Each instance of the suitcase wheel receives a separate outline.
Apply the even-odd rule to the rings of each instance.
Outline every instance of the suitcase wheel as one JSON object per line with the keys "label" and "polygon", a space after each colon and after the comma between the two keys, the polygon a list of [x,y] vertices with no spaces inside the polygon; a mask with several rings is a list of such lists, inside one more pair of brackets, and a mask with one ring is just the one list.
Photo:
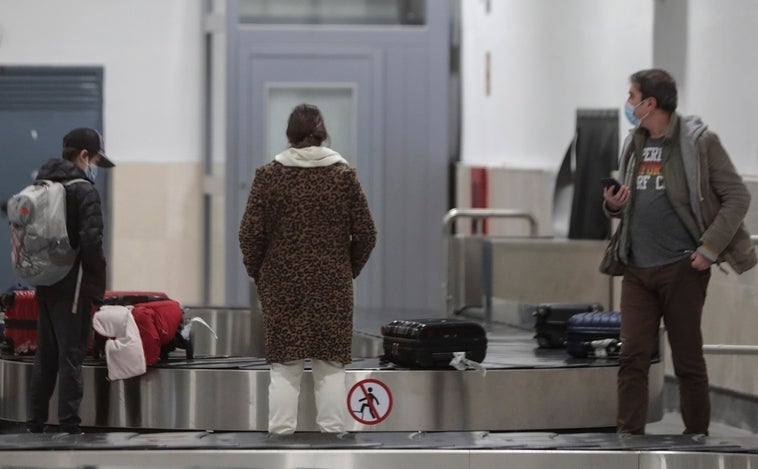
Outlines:
{"label": "suitcase wheel", "polygon": [[0,353],[5,354],[13,354],[14,352],[14,342],[12,338],[8,337],[3,337],[0,341]]}

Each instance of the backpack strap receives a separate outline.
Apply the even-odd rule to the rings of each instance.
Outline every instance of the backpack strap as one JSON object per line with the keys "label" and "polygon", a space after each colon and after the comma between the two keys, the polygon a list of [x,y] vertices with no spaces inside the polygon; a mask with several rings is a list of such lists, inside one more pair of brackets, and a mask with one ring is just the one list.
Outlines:
{"label": "backpack strap", "polygon": [[[86,179],[82,178],[76,178],[64,182],[60,182],[65,186],[68,186],[76,183],[85,182],[90,183],[90,181]],[[57,182],[50,179],[36,179],[33,183],[37,185],[49,185]]]}
{"label": "backpack strap", "polygon": [[72,314],[77,314],[81,286],[83,274],[83,267],[80,259],[77,278],[73,304],[72,305]]}
{"label": "backpack strap", "polygon": [[[73,303],[72,308],[72,314],[77,314],[80,292],[81,285],[83,274],[83,267],[80,259],[79,266]],[[77,178],[65,182],[63,186],[69,186],[73,184],[85,182],[86,183],[91,183],[90,181],[82,178]]]}
{"label": "backpack strap", "polygon": [[75,179],[74,179],[64,182],[64,186],[68,186],[77,183],[85,182],[87,183],[91,183],[90,181],[82,178],[77,178]]}

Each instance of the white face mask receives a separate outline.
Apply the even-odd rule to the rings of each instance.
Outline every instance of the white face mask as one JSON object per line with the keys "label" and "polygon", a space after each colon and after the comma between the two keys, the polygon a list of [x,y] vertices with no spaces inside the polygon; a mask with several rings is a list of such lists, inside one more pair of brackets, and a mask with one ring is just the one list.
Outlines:
{"label": "white face mask", "polygon": [[95,181],[97,174],[97,165],[93,164],[89,164],[86,169],[85,172],[86,175],[90,180]]}
{"label": "white face mask", "polygon": [[637,107],[641,105],[646,99],[643,99],[636,105],[629,104],[628,100],[625,104],[625,114],[629,122],[634,126],[639,126],[642,120],[647,117],[649,113],[645,114],[642,118],[637,118],[634,113]]}

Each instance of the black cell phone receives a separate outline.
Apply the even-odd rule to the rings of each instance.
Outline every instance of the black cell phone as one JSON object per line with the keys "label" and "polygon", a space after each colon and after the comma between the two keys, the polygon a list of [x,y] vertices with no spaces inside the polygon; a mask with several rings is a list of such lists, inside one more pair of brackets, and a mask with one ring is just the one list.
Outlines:
{"label": "black cell phone", "polygon": [[605,188],[611,186],[613,186],[613,194],[615,195],[621,187],[621,183],[617,180],[613,178],[607,177],[601,179],[601,183],[604,189]]}

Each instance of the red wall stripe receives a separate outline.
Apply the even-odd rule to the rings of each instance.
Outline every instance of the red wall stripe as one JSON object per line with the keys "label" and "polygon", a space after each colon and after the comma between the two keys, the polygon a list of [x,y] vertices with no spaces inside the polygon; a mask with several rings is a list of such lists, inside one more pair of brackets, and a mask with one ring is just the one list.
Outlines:
{"label": "red wall stripe", "polygon": [[[471,189],[471,208],[488,208],[488,171],[486,167],[470,167]],[[472,220],[471,228],[473,233],[488,234],[488,220]],[[477,230],[478,226],[482,230]]]}

